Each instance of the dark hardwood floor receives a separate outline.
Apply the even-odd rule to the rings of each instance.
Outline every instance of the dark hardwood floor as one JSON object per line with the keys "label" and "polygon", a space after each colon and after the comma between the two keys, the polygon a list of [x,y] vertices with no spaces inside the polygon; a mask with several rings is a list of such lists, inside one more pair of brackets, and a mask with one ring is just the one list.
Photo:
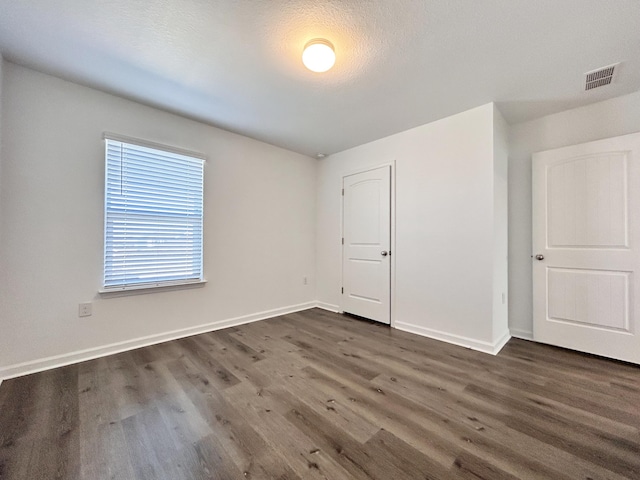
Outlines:
{"label": "dark hardwood floor", "polygon": [[0,479],[22,479],[331,479],[605,479],[640,478],[640,371],[637,367],[514,339],[495,357],[316,309],[158,345],[3,382],[0,388]]}

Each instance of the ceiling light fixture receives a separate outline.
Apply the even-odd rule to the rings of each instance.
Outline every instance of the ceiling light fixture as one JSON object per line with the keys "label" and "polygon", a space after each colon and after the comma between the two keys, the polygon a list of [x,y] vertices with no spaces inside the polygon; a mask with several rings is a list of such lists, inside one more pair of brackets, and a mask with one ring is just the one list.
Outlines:
{"label": "ceiling light fixture", "polygon": [[334,48],[330,42],[324,39],[313,39],[306,44],[302,55],[302,60],[305,66],[311,71],[319,73],[325,72],[332,68],[336,59]]}

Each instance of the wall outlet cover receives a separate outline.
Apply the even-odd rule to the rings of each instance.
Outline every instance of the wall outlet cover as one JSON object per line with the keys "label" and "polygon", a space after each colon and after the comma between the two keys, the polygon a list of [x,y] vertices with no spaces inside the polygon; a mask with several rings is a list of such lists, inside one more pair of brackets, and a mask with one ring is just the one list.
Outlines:
{"label": "wall outlet cover", "polygon": [[87,317],[92,315],[92,303],[80,303],[78,309],[78,316],[81,317]]}

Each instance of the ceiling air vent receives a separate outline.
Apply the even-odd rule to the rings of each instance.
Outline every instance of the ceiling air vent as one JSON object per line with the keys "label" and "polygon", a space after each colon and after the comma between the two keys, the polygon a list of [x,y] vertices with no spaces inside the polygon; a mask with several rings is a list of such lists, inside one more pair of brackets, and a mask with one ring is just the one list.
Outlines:
{"label": "ceiling air vent", "polygon": [[615,73],[619,64],[616,64],[604,67],[585,73],[585,90],[588,91],[600,87],[611,84]]}

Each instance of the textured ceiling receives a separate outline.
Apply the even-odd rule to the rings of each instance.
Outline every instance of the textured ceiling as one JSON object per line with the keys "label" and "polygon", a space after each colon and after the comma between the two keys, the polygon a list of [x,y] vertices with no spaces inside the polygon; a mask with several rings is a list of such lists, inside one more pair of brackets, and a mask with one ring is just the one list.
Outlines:
{"label": "textured ceiling", "polygon": [[[640,89],[640,1],[634,0],[103,0],[0,0],[0,52],[10,61],[181,114],[305,154],[333,153],[495,100],[508,121],[513,123],[634,91]],[[337,65],[324,75],[305,70],[300,59],[303,44],[313,37],[326,37],[336,46]],[[615,84],[589,92],[583,92],[583,72],[616,62],[624,62]]]}

